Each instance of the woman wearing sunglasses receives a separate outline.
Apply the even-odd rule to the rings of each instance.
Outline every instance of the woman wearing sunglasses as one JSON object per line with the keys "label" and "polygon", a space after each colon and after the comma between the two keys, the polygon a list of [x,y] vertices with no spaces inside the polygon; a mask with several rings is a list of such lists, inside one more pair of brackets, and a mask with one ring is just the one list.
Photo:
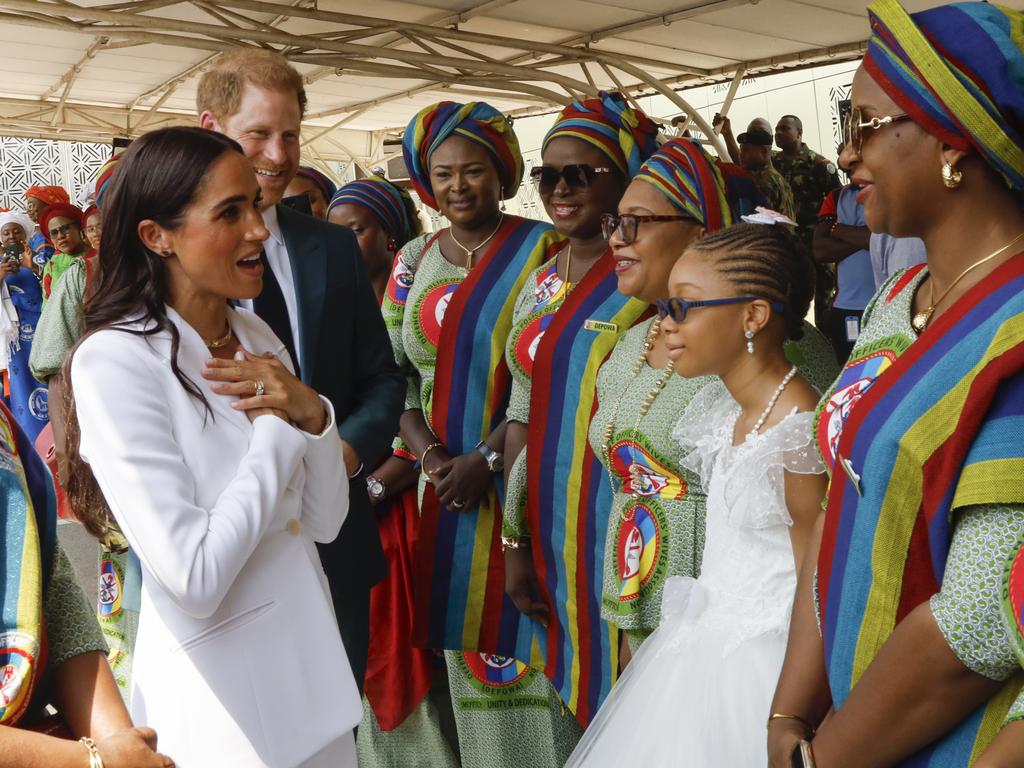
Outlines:
{"label": "woman wearing sunglasses", "polygon": [[786,357],[784,342],[801,336],[814,288],[812,265],[793,235],[781,227],[743,224],[716,232],[692,244],[671,270],[668,299],[657,303],[670,366],[682,378],[704,382],[673,431],[687,468],[707,495],[706,544],[699,579],[672,575],[665,585],[661,625],[637,653],[569,763],[596,768],[625,765],[764,766],[763,729],[782,662],[796,581],[796,564],[802,561],[825,490],[824,467],[814,444],[812,424],[819,395]]}
{"label": "woman wearing sunglasses", "polygon": [[1024,211],[1024,90],[1017,74],[1024,65],[1020,12],[985,3],[960,3],[909,15],[895,0],[883,0],[869,6],[872,34],[864,61],[854,77],[852,132],[844,153],[872,230],[925,241],[928,262],[890,278],[867,308],[864,331],[839,379],[821,405],[816,438],[831,477],[820,549],[815,544],[801,573],[787,655],[772,709],[768,738],[771,766],[1005,766],[1022,764],[1024,702],[1021,692],[1021,609],[1019,572],[1009,567],[1024,532],[1024,449],[1017,424],[1024,397]]}
{"label": "woman wearing sunglasses", "polygon": [[[602,538],[606,518],[597,515],[590,490],[600,486],[603,475],[593,453],[587,449],[587,427],[593,407],[596,371],[619,335],[637,321],[648,306],[618,293],[611,252],[601,230],[601,216],[614,211],[630,179],[656,150],[657,127],[646,115],[629,107],[619,93],[603,93],[597,98],[574,103],[562,111],[543,142],[543,163],[531,173],[547,212],[564,239],[556,256],[532,274],[518,297],[513,328],[506,346],[506,360],[513,377],[505,451],[508,476],[504,532],[506,589],[520,611],[535,621],[534,632],[546,637],[545,669],[569,709],[568,749],[560,756],[559,767],[580,735],[571,715],[585,727],[610,688],[615,670],[615,646],[600,617],[600,563],[585,575],[579,572],[578,556]],[[534,633],[524,634],[516,654],[528,659]],[[602,660],[600,664],[579,663],[580,659]],[[588,490],[579,490],[583,476]]]}
{"label": "woman wearing sunglasses", "polygon": [[49,238],[56,250],[43,269],[42,278],[43,306],[45,306],[62,275],[76,259],[89,258],[93,255],[84,236],[83,227],[83,213],[78,207],[68,204],[59,203],[46,207],[39,216],[40,230]]}
{"label": "woman wearing sunglasses", "polygon": [[[603,618],[626,632],[621,656],[626,660],[659,625],[664,582],[671,576],[695,577],[699,572],[704,543],[705,496],[698,475],[680,466],[681,448],[670,436],[682,410],[710,379],[684,379],[675,375],[661,320],[655,317],[628,330],[600,370],[597,380],[598,409],[590,423],[589,441],[608,478],[604,493],[614,490],[605,532],[604,572],[601,608]],[[669,273],[681,252],[704,235],[732,225],[734,215],[724,189],[722,176],[713,160],[695,143],[683,138],[670,140],[643,166],[619,203],[619,215],[605,217],[605,228],[613,252],[619,291],[650,306],[667,295]],[[815,387],[822,390],[830,384],[837,368],[827,340],[809,326],[804,336],[788,352]]]}
{"label": "woman wearing sunglasses", "polygon": [[[451,226],[431,235],[418,237],[399,250],[382,304],[398,363],[408,375],[409,394],[401,423],[401,443],[421,463],[420,508],[415,554],[413,644],[446,651],[447,685],[436,685],[426,705],[453,709],[458,744],[447,750],[435,740],[427,751],[410,730],[407,740],[397,729],[391,745],[399,756],[387,764],[443,766],[457,764],[484,766],[535,766],[554,762],[555,731],[561,726],[561,704],[543,674],[508,656],[513,644],[501,642],[503,629],[514,636],[521,616],[504,593],[500,544],[502,472],[509,376],[503,355],[516,297],[530,274],[550,257],[558,236],[548,224],[504,214],[500,201],[516,196],[525,168],[510,121],[488,104],[443,102],[424,109],[410,121],[403,138],[404,159],[419,198],[447,218]],[[417,722],[437,726],[437,717]],[[422,700],[430,685],[418,690]]]}

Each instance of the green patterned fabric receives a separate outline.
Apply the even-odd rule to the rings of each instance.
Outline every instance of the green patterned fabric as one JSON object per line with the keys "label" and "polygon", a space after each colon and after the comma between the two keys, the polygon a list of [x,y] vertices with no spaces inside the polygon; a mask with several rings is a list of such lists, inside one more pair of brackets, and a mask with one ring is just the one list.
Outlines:
{"label": "green patterned fabric", "polygon": [[[1006,680],[1020,668],[1003,624],[1001,596],[1004,564],[1016,551],[1024,529],[1024,508],[1012,506],[972,506],[961,510],[953,522],[952,538],[941,590],[929,600],[931,611],[942,634],[955,656],[972,671],[994,680]],[[905,278],[906,270],[895,273],[879,290],[865,310],[861,334],[850,357],[852,366],[859,359],[883,352],[897,357],[918,339],[910,324],[914,295],[927,274],[927,269],[921,269],[889,300],[894,288]],[[1007,715],[1006,722],[1024,717],[1024,698],[1022,694]],[[830,389],[818,405],[817,420],[827,415],[834,392]]]}
{"label": "green patterned fabric", "polygon": [[131,681],[133,654],[139,623],[139,612],[124,605],[125,577],[129,557],[128,550],[116,552],[102,545],[99,554],[100,580],[97,610],[97,616],[101,630],[109,648],[108,660],[116,682],[126,705],[130,705]]}
{"label": "green patterned fabric", "polygon": [[92,606],[78,584],[71,563],[58,543],[52,574],[44,600],[43,608],[49,643],[49,663],[52,668],[76,656],[91,652],[107,653],[107,648],[94,614]]}
{"label": "green patterned fabric", "polygon": [[426,697],[398,728],[389,732],[382,731],[369,703],[364,696],[364,716],[357,732],[358,764],[360,768],[459,768],[458,742],[446,676],[440,674]]}
{"label": "green patterned fabric", "polygon": [[44,307],[36,328],[29,364],[33,376],[44,383],[48,377],[60,372],[67,354],[84,332],[83,306],[86,283],[86,267],[83,259],[76,259],[67,268],[54,288],[50,299]]}

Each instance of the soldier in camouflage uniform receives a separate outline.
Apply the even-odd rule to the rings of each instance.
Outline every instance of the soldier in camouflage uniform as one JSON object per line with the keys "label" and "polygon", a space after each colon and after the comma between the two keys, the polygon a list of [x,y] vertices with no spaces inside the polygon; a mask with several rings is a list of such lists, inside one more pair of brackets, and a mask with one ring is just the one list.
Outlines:
{"label": "soldier in camouflage uniform", "polygon": [[796,214],[793,194],[788,182],[772,165],[771,150],[773,139],[772,134],[760,128],[751,128],[738,137],[741,165],[751,175],[765,199],[768,207],[796,221]]}
{"label": "soldier in camouflage uniform", "polygon": [[[775,132],[775,142],[779,149],[771,155],[774,166],[790,185],[795,202],[798,231],[805,242],[810,253],[813,241],[813,234],[818,212],[826,195],[841,186],[836,165],[826,158],[811,150],[802,141],[802,123],[798,117],[787,114],[778,121]],[[835,285],[834,272],[823,265],[816,265],[816,284],[814,304],[815,324],[820,328],[827,327],[829,308]]]}

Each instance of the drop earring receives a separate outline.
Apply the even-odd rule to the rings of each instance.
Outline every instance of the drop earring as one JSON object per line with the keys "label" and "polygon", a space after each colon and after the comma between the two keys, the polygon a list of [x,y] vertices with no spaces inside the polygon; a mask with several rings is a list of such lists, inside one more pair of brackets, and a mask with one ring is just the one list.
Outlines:
{"label": "drop earring", "polygon": [[750,354],[754,354],[754,344],[753,340],[755,333],[751,330],[747,330],[744,335],[747,340],[746,345],[747,352]]}
{"label": "drop earring", "polygon": [[949,189],[956,189],[961,185],[963,178],[963,173],[957,169],[949,162],[945,162],[942,167],[942,177],[945,187]]}

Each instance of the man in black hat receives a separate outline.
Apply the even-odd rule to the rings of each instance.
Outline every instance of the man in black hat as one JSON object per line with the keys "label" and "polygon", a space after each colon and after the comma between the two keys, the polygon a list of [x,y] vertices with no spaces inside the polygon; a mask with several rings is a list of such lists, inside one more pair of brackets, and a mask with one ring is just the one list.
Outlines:
{"label": "man in black hat", "polygon": [[771,151],[774,139],[770,132],[761,127],[752,127],[738,137],[740,163],[752,177],[767,202],[768,207],[785,215],[795,221],[796,215],[793,194],[788,181],[772,166]]}

